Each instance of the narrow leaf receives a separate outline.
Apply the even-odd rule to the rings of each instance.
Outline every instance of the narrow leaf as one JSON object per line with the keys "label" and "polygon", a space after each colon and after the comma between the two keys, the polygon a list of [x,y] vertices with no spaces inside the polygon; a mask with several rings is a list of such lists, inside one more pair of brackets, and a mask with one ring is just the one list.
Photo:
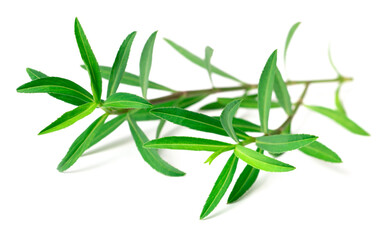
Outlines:
{"label": "narrow leaf", "polygon": [[85,34],[77,18],[75,20],[75,33],[76,39],[81,56],[84,63],[89,74],[91,82],[91,86],[93,94],[94,100],[97,103],[99,103],[101,99],[102,85],[101,76],[99,66],[94,54],[92,50]]}
{"label": "narrow leaf", "polygon": [[171,137],[167,137],[156,139],[146,142],[143,146],[147,148],[164,149],[190,150],[197,151],[215,151],[225,148],[223,147],[228,147],[233,148],[233,145],[223,142],[214,140],[199,138],[191,137],[187,137],[173,136]]}
{"label": "narrow leaf", "polygon": [[236,145],[235,152],[236,156],[238,157],[253,167],[258,169],[270,172],[285,172],[290,171],[295,169],[295,167],[264,155],[262,154],[240,145]]}
{"label": "narrow leaf", "polygon": [[356,134],[365,136],[369,136],[369,133],[368,133],[345,115],[340,112],[334,110],[319,106],[312,106],[304,105],[308,108],[325,116],[333,120],[351,132]]}
{"label": "narrow leaf", "polygon": [[204,163],[208,163],[210,165],[214,160],[216,158],[221,154],[227,151],[231,150],[233,150],[228,147],[224,147],[224,148],[218,150],[212,153],[207,159]]}
{"label": "narrow leaf", "polygon": [[276,67],[277,51],[275,50],[271,55],[267,61],[260,78],[258,89],[258,103],[260,120],[262,129],[265,134],[269,133],[268,132],[268,125],[269,113],[271,106],[271,102],[273,86],[276,76]]}
{"label": "narrow leaf", "polygon": [[[236,201],[246,193],[254,183],[256,180],[259,174],[260,170],[253,167],[247,164],[238,178],[228,198],[227,204],[232,203]],[[260,153],[263,154],[263,150],[259,149],[256,150]]]}
{"label": "narrow leaf", "polygon": [[[258,100],[259,99],[253,98],[244,98],[241,103],[240,106],[242,108],[247,108],[256,109],[259,107]],[[218,98],[217,101],[221,104],[225,105],[234,100],[233,98]],[[277,102],[275,102],[271,101],[270,109],[271,108],[278,108],[282,106]]]}
{"label": "narrow leaf", "polygon": [[18,88],[17,87],[17,92],[22,93],[47,93],[52,94],[63,95],[78,99],[86,103],[93,101],[92,95],[86,90],[77,84],[69,80],[61,78],[53,77],[46,77],[48,78],[43,78],[32,81],[24,84]]}
{"label": "narrow leaf", "polygon": [[87,103],[65,113],[60,117],[48,126],[42,130],[39,134],[40,135],[60,130],[67,127],[71,125],[90,114],[94,111],[97,106],[94,102],[90,102],[92,103]]}
{"label": "narrow leaf", "polygon": [[279,153],[294,150],[305,146],[315,141],[317,138],[316,136],[304,134],[285,134],[283,135],[276,135],[257,137],[256,140],[256,145],[260,148],[267,151],[275,153]]}
{"label": "narrow leaf", "polygon": [[[220,121],[209,116],[179,108],[166,107],[164,108],[156,108],[151,110],[150,113],[158,117],[173,123],[190,128],[196,130],[200,131],[213,133],[225,136],[227,136],[226,132],[223,128]],[[248,137],[248,135],[238,129],[234,129],[238,138],[244,139]]]}
{"label": "narrow leaf", "polygon": [[328,56],[330,64],[338,76],[342,76],[335,65],[332,59],[331,50],[330,44],[328,47]]}
{"label": "narrow leaf", "polygon": [[160,136],[162,130],[166,122],[165,120],[161,119],[158,126],[157,125],[156,135],[157,140]]}
{"label": "narrow leaf", "polygon": [[161,173],[168,176],[181,176],[185,175],[185,173],[175,168],[162,159],[159,155],[156,150],[144,148],[143,145],[144,143],[149,141],[149,140],[142,130],[139,127],[135,121],[131,119],[131,116],[128,116],[128,121],[132,135],[136,144],[138,150],[142,156],[143,158],[152,168]]}
{"label": "narrow leaf", "polygon": [[[172,41],[168,39],[164,38],[165,41],[179,53],[190,61],[201,67],[205,68],[205,64],[204,60],[195,55],[184,48],[178,45]],[[223,71],[212,65],[211,66],[211,72],[221,76],[235,81],[240,83],[244,83],[242,81],[231,75]]]}
{"label": "narrow leaf", "polygon": [[123,114],[119,115],[113,119],[107,122],[106,122],[98,128],[96,133],[89,147],[87,148],[90,148],[106,137],[120,126],[126,119],[126,114]]}
{"label": "narrow leaf", "polygon": [[147,91],[149,83],[149,77],[152,61],[153,49],[157,31],[156,31],[149,37],[143,49],[140,60],[140,83],[142,91],[143,98],[147,98]]}
{"label": "narrow leaf", "polygon": [[287,36],[285,44],[284,55],[284,62],[286,62],[286,57],[288,48],[292,38],[295,32],[299,26],[301,22],[298,22],[294,24],[291,28]]}
{"label": "narrow leaf", "polygon": [[340,91],[342,84],[339,84],[339,85],[335,93],[335,104],[338,112],[342,113],[342,114],[346,115],[346,112],[340,99]]}
{"label": "narrow leaf", "polygon": [[128,60],[131,48],[131,46],[136,35],[136,32],[132,32],[132,33],[128,35],[121,45],[116,56],[114,63],[112,67],[108,87],[107,94],[107,98],[116,92],[123,76],[124,75]]}
{"label": "narrow leaf", "polygon": [[74,142],[71,146],[69,150],[58,166],[58,171],[62,172],[66,170],[72,166],[90,145],[98,129],[104,122],[108,116],[107,114],[104,114],[92,123]]}
{"label": "narrow leaf", "polygon": [[[90,101],[85,101],[82,99],[76,98],[68,95],[54,94],[48,94],[51,96],[57,99],[76,106],[79,106],[88,102]],[[43,78],[47,78],[49,77],[45,74],[39,71],[29,68],[26,69],[26,70],[29,76],[33,81],[36,80]],[[89,95],[91,98],[92,100],[92,96],[90,93]]]}
{"label": "narrow leaf", "polygon": [[200,215],[200,219],[202,219],[209,215],[215,208],[221,200],[232,181],[235,172],[237,167],[238,159],[235,155],[236,154],[232,154],[230,158],[228,160],[216,181],[213,188],[208,197],[202,211]]}
{"label": "narrow leaf", "polygon": [[217,101],[213,102],[212,102],[205,105],[199,108],[201,109],[198,110],[213,110],[222,109],[224,108],[226,104],[222,104]]}
{"label": "narrow leaf", "polygon": [[289,93],[286,85],[279,70],[277,69],[275,77],[274,87],[274,91],[279,103],[287,114],[287,115],[291,115],[292,113],[292,105]]}
{"label": "narrow leaf", "polygon": [[142,98],[133,94],[127,93],[115,93],[109,97],[104,103],[103,105],[104,107],[121,108],[149,108],[153,106],[149,103],[149,102]]}
{"label": "narrow leaf", "polygon": [[340,157],[334,152],[330,149],[321,143],[317,141],[314,142],[306,146],[299,149],[299,150],[308,155],[325,161],[335,163],[341,163],[342,161]]}
{"label": "narrow leaf", "polygon": [[233,123],[233,119],[240,105],[241,101],[242,100],[235,100],[228,104],[227,104],[221,114],[220,119],[222,125],[224,129],[227,133],[234,141],[239,142],[239,141],[233,127],[232,121]]}
{"label": "narrow leaf", "polygon": [[[249,121],[239,118],[233,118],[233,127],[241,130],[247,132],[261,132],[261,127]],[[219,119],[220,119],[220,117],[216,116],[212,118]]]}
{"label": "narrow leaf", "polygon": [[[139,76],[132,74],[133,73],[124,72],[120,83],[132,86],[140,86],[140,83]],[[175,90],[169,88],[154,82],[150,81],[149,80],[149,84],[148,88],[149,88],[166,91],[171,92],[175,92]],[[110,78],[110,76],[111,68],[106,66],[100,66],[100,69],[102,78],[109,80]],[[84,69],[86,69],[84,65],[82,65],[80,66]]]}
{"label": "narrow leaf", "polygon": [[210,81],[213,88],[214,88],[214,86],[212,78],[212,69],[211,60],[213,53],[213,49],[211,47],[207,46],[205,50],[205,60],[204,58],[205,68],[207,69]]}

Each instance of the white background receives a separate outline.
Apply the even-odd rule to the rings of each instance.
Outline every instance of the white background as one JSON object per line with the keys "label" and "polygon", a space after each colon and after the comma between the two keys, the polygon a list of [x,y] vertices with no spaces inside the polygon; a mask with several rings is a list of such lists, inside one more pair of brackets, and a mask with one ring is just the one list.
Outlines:
{"label": "white background", "polygon": [[[386,18],[381,1],[238,1],[195,1],[4,1],[0,4],[1,111],[0,210],[0,239],[239,239],[385,239],[386,208],[385,203],[386,166],[384,152],[385,112]],[[328,62],[327,47],[331,43],[332,55],[339,70],[345,75],[354,77],[355,81],[342,87],[342,97],[349,116],[370,133],[371,137],[355,136],[325,117],[301,108],[294,121],[293,130],[298,133],[318,134],[319,140],[337,152],[343,160],[343,164],[330,164],[313,159],[296,151],[284,155],[279,159],[298,167],[295,171],[284,173],[262,173],[251,191],[237,203],[227,206],[226,201],[229,191],[207,220],[199,221],[199,215],[212,186],[227,158],[226,153],[209,166],[203,163],[209,153],[176,151],[161,151],[161,156],[188,174],[181,178],[170,178],[157,173],[142,160],[136,149],[126,124],[92,149],[66,173],[57,172],[56,167],[73,141],[101,112],[96,112],[65,130],[42,136],[36,136],[40,130],[72,107],[42,94],[16,94],[16,88],[29,80],[24,68],[31,67],[51,75],[71,79],[89,89],[88,74],[78,66],[82,64],[73,33],[73,25],[76,15],[80,20],[100,65],[112,65],[116,52],[124,38],[132,31],[138,31],[132,50],[127,70],[137,74],[140,51],[148,36],[155,30],[159,30],[155,47],[151,79],[176,89],[196,89],[210,87],[206,72],[184,59],[161,39],[167,37],[203,57],[205,46],[210,45],[215,51],[211,62],[222,69],[250,83],[257,83],[266,59],[275,48],[279,51],[278,64],[288,79],[306,79],[335,78],[334,73]],[[305,102],[333,108],[336,84],[312,85]],[[303,22],[294,37],[288,53],[287,72],[283,68],[283,46],[288,29],[297,21]],[[188,135],[224,139],[210,134],[206,135],[167,124],[163,135]],[[155,133],[156,122],[139,123],[152,139]],[[272,114],[271,126],[278,125],[285,118],[281,110],[276,110]],[[239,115],[258,123],[258,111],[239,111]],[[214,75],[214,82],[219,86],[233,85],[231,81]],[[291,87],[292,99],[296,99],[302,87]],[[122,86],[121,90],[140,94],[138,89]],[[149,98],[161,96],[164,92],[150,91]],[[244,165],[241,161],[234,178],[239,175]]]}

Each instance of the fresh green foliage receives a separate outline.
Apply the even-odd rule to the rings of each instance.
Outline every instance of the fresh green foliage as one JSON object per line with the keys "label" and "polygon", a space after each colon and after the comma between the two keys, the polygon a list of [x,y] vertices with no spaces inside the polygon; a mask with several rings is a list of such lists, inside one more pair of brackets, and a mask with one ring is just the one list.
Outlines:
{"label": "fresh green foliage", "polygon": [[290,29],[287,36],[285,44],[284,53],[284,61],[286,61],[286,57],[288,48],[292,38],[295,32],[301,23],[302,22],[298,22],[294,24]]}
{"label": "fresh green foliage", "polygon": [[328,51],[328,56],[330,64],[338,76],[342,76],[335,65],[332,59],[331,51],[331,47],[329,44]]}
{"label": "fresh green foliage", "polygon": [[276,135],[257,137],[255,141],[257,146],[262,149],[270,152],[277,153],[285,152],[297,149],[305,146],[311,143],[317,139],[317,137],[312,135],[302,134],[286,134],[282,135]]}
{"label": "fresh green foliage", "polygon": [[83,88],[77,84],[69,80],[61,78],[53,77],[46,77],[48,78],[43,78],[32,81],[25,84],[17,88],[17,92],[22,93],[46,93],[53,94],[56,96],[60,95],[64,96],[68,96],[73,99],[77,99],[83,103],[88,103],[93,101],[92,95]]}
{"label": "fresh green foliage", "polygon": [[185,175],[185,173],[175,168],[162,159],[159,155],[156,150],[152,149],[148,149],[144,147],[144,143],[148,142],[149,140],[143,131],[139,127],[136,122],[131,119],[130,115],[128,115],[128,121],[130,128],[132,136],[136,144],[138,150],[144,159],[152,168],[161,173],[168,176],[181,176]]}
{"label": "fresh green foliage", "polygon": [[102,83],[99,65],[92,50],[85,34],[77,18],[75,20],[75,33],[76,39],[81,56],[88,72],[90,77],[91,83],[91,88],[93,93],[94,101],[99,104],[101,99],[102,87]]}
{"label": "fresh green foliage", "polygon": [[210,81],[213,88],[214,88],[214,86],[212,78],[212,69],[211,60],[213,53],[213,49],[211,47],[207,46],[205,50],[205,58],[204,60],[205,64],[205,68],[207,69]]}
{"label": "fresh green foliage", "polygon": [[149,103],[149,102],[142,98],[133,94],[127,93],[114,93],[114,94],[107,98],[107,99],[103,104],[104,107],[117,108],[149,108],[153,106]]}
{"label": "fresh green foliage", "polygon": [[205,218],[207,216],[213,211],[220,201],[224,195],[229,186],[230,185],[237,167],[238,159],[235,155],[236,154],[232,154],[230,158],[228,160],[216,181],[213,188],[208,197],[201,213],[200,218],[201,219]]}
{"label": "fresh green foliage", "polygon": [[299,148],[299,150],[308,155],[328,162],[338,163],[342,162],[342,161],[338,155],[330,149],[321,143],[317,141],[315,141],[310,144],[301,148]]}
{"label": "fresh green foliage", "polygon": [[90,114],[96,109],[96,104],[93,102],[89,103],[87,103],[65,113],[59,118],[41,131],[39,134],[40,135],[53,132],[67,127],[71,125]]}
{"label": "fresh green foliage", "polygon": [[227,104],[221,114],[220,119],[222,125],[224,129],[227,133],[234,141],[239,142],[239,140],[235,132],[233,125],[233,119],[239,106],[240,106],[241,100],[235,100],[228,104]]}
{"label": "fresh green foliage", "polygon": [[240,145],[236,145],[235,152],[236,156],[238,157],[245,162],[255,168],[266,171],[271,172],[285,172],[290,171],[295,169],[295,167],[264,155],[260,153]]}
{"label": "fresh green foliage", "polygon": [[[205,61],[187,50],[179,45],[170,40],[165,38],[164,40],[178,52],[183,56],[192,62],[204,68],[206,68],[205,65]],[[221,76],[235,81],[240,83],[244,83],[242,81],[235,77],[227,73],[212,65],[211,66],[211,73],[214,73]]]}
{"label": "fresh green foliage", "polygon": [[341,112],[327,108],[319,106],[312,106],[304,105],[309,109],[319,113],[333,120],[351,132],[356,134],[365,136],[369,136],[369,133],[368,133],[362,128],[350,119],[344,114]]}
{"label": "fresh green foliage", "polygon": [[74,142],[65,156],[59,164],[57,168],[60,172],[62,172],[66,170],[72,166],[84,152],[85,151],[89,148],[98,129],[104,122],[108,116],[107,114],[104,114],[92,123]]}
{"label": "fresh green foliage", "polygon": [[[259,174],[260,170],[253,167],[247,164],[238,178],[228,198],[228,203],[232,203],[236,201],[246,193],[250,188],[256,180]],[[257,148],[257,152],[263,154],[263,150]]]}
{"label": "fresh green foliage", "polygon": [[277,51],[275,50],[271,55],[267,61],[260,78],[258,89],[259,94],[258,97],[258,102],[260,121],[263,132],[266,134],[268,133],[268,123],[269,113],[271,106],[271,101],[273,86],[275,81],[276,75],[276,69]]}
{"label": "fresh green foliage", "polygon": [[217,151],[225,147],[232,146],[231,144],[219,141],[207,139],[191,137],[183,137],[178,136],[174,137],[166,137],[153,140],[149,141],[144,144],[144,147],[148,148],[165,149],[191,150],[198,151]]}
{"label": "fresh green foliage", "polygon": [[[289,93],[286,85],[279,70],[277,69],[275,77],[274,86],[273,86],[275,94],[277,98],[279,103],[287,114],[290,115],[292,114],[292,105]],[[272,101],[271,103],[271,109],[272,107]]]}
{"label": "fresh green foliage", "polygon": [[144,47],[141,55],[140,64],[140,77],[139,75],[140,80],[140,84],[142,92],[143,97],[147,99],[147,91],[149,83],[149,76],[152,63],[153,47],[154,47],[155,39],[157,34],[157,30],[149,37]]}
{"label": "fresh green foliage", "polygon": [[[272,52],[263,69],[258,83],[250,84],[245,83],[212,65],[211,60],[213,51],[209,46],[205,50],[205,58],[200,58],[169,39],[165,39],[168,44],[190,61],[207,70],[211,82],[213,73],[232,80],[238,85],[227,87],[214,87],[207,89],[177,91],[149,80],[156,32],[151,35],[144,45],[139,62],[139,76],[125,71],[136,32],[129,34],[121,44],[112,67],[99,66],[79,21],[75,19],[75,35],[83,63],[82,68],[88,71],[92,94],[74,82],[58,77],[52,77],[31,68],[26,69],[31,80],[17,88],[18,93],[46,93],[57,99],[76,106],[73,110],[67,112],[39,133],[44,134],[65,128],[95,111],[104,113],[97,119],[75,140],[58,166],[60,172],[66,171],[89,149],[113,132],[126,121],[138,150],[144,161],[157,171],[168,176],[182,176],[186,174],[168,163],[158,155],[157,149],[176,149],[196,151],[209,151],[210,155],[205,162],[210,164],[216,159],[220,162],[222,154],[231,151],[232,153],[218,177],[200,215],[200,219],[207,217],[217,206],[231,184],[239,159],[245,162],[246,166],[237,179],[228,198],[228,203],[233,203],[245,195],[257,179],[261,170],[269,172],[286,172],[294,170],[294,166],[275,159],[289,151],[297,149],[310,156],[327,162],[338,163],[343,162],[336,153],[316,140],[317,136],[292,133],[291,126],[298,109],[303,106],[328,117],[352,132],[361,135],[369,135],[365,130],[349,119],[340,98],[340,86],[353,79],[341,75],[333,63],[329,49],[329,60],[338,76],[332,79],[295,81],[284,80],[277,66],[277,51]],[[336,110],[323,107],[304,105],[305,97],[310,85],[335,82],[339,84],[335,94]],[[193,130],[220,135],[229,139],[222,141],[204,138],[173,136],[159,137],[162,129],[167,121]],[[217,111],[213,117],[187,109],[212,95],[235,91],[235,95],[217,96],[215,101],[203,104],[195,109],[214,111],[221,110],[221,114]],[[156,133],[156,139],[150,140],[138,125],[138,121],[155,121],[159,121]],[[269,115],[276,108],[283,108],[286,114],[285,118],[277,128],[272,128],[272,117],[281,115]],[[141,88],[143,98],[128,92],[117,92],[120,83]],[[297,100],[292,102],[288,87],[293,85],[304,85],[303,91]],[[290,42],[300,23],[296,23],[289,31],[284,47],[284,64]],[[152,89],[170,92],[166,95],[152,99],[147,97]],[[102,99],[102,77],[108,80],[106,99]],[[250,144],[255,144],[259,147],[256,151],[246,147]],[[240,111],[238,119],[234,116],[240,107]],[[274,91],[277,102],[271,100]],[[256,124],[259,116],[261,126]],[[268,152],[272,157],[265,155],[264,150]]]}
{"label": "fresh green foliage", "polygon": [[120,47],[111,70],[107,92],[107,98],[116,92],[124,74],[127,64],[131,48],[131,46],[136,35],[136,32],[132,32],[134,33],[129,34],[125,40],[123,42]]}

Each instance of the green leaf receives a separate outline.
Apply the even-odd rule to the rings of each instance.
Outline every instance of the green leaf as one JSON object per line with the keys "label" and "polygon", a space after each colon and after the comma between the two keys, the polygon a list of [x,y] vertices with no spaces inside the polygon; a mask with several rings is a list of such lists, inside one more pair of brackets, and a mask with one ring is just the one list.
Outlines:
{"label": "green leaf", "polygon": [[87,116],[93,112],[96,108],[97,107],[96,103],[92,102],[91,103],[87,103],[65,113],[60,117],[48,126],[42,130],[39,134],[40,135],[60,130],[69,126],[73,124],[79,120]]}
{"label": "green leaf", "polygon": [[346,112],[340,99],[340,91],[342,84],[340,83],[335,93],[335,104],[338,112],[342,113],[342,114],[346,115]]}
{"label": "green leaf", "polygon": [[[151,110],[150,113],[158,117],[173,123],[190,128],[196,130],[200,131],[213,133],[225,136],[227,136],[226,132],[223,128],[220,121],[209,116],[179,108],[169,107],[163,108],[156,108]],[[238,138],[244,139],[248,137],[248,135],[238,129],[234,129]]]}
{"label": "green leaf", "polygon": [[167,137],[156,139],[146,142],[143,146],[147,148],[164,149],[188,150],[199,151],[215,151],[225,148],[223,147],[228,147],[233,148],[233,145],[224,142],[213,140],[200,138],[190,137],[170,136],[172,137]]}
{"label": "green leaf", "polygon": [[157,140],[160,136],[162,130],[166,122],[165,120],[161,119],[158,126],[157,125],[156,135]]}
{"label": "green leaf", "polygon": [[212,69],[211,60],[213,53],[213,49],[211,47],[207,46],[205,50],[205,60],[204,58],[205,68],[207,69],[210,81],[213,88],[214,88],[214,86],[212,78]]}
{"label": "green leaf", "polygon": [[276,135],[257,137],[256,140],[256,145],[260,148],[267,151],[275,153],[279,153],[294,150],[300,148],[309,144],[315,141],[317,138],[316,136],[304,134],[286,134],[282,135]]}
{"label": "green leaf", "polygon": [[123,114],[119,115],[113,119],[107,122],[106,122],[98,128],[96,133],[89,147],[87,148],[90,148],[106,137],[120,126],[126,119],[126,114]]}
{"label": "green leaf", "polygon": [[90,76],[92,92],[93,92],[94,101],[99,104],[100,100],[101,100],[102,84],[100,71],[98,63],[92,50],[85,34],[77,18],[75,20],[75,33],[76,39],[81,56],[83,61]]}
{"label": "green leaf", "polygon": [[17,87],[17,92],[22,93],[46,93],[59,95],[63,95],[78,99],[86,103],[93,101],[92,95],[86,90],[77,84],[69,80],[61,78],[53,77],[46,77],[48,78],[43,78],[32,81],[24,84],[18,88]]}
{"label": "green leaf", "polygon": [[331,48],[329,44],[328,49],[328,56],[330,64],[338,76],[342,76],[335,65],[332,59],[331,52]]}
{"label": "green leaf", "polygon": [[[237,118],[233,118],[233,127],[241,130],[247,132],[261,132],[261,127],[249,121],[243,119]],[[212,118],[219,119],[221,118],[217,116],[215,116]]]}
{"label": "green leaf", "polygon": [[130,115],[128,115],[128,121],[132,135],[136,144],[138,150],[144,159],[152,168],[161,173],[168,176],[181,176],[185,175],[185,173],[175,168],[162,159],[159,155],[156,150],[144,148],[143,145],[144,143],[149,141],[149,140],[142,130],[139,127],[136,122],[132,119]]}
{"label": "green leaf", "polygon": [[312,106],[304,105],[304,106],[329,118],[333,120],[351,132],[356,134],[365,136],[369,136],[369,133],[368,133],[345,115],[338,111],[319,106]]}
{"label": "green leaf", "polygon": [[213,188],[208,197],[201,213],[200,218],[201,219],[205,218],[207,216],[213,211],[220,201],[221,200],[232,181],[235,172],[237,167],[238,159],[235,155],[236,154],[232,154],[230,158],[228,160],[216,181]]}
{"label": "green leaf", "polygon": [[[260,170],[253,167],[247,164],[238,178],[228,198],[227,203],[232,203],[236,201],[246,193],[250,188],[256,180],[259,174]],[[263,150],[259,149],[256,150],[260,153],[263,154]]]}
{"label": "green leaf", "polygon": [[[201,67],[205,68],[205,61],[187,50],[184,48],[178,45],[172,41],[168,39],[164,38],[165,41],[178,52],[183,56],[192,62]],[[244,83],[242,81],[231,75],[223,71],[212,65],[211,66],[211,72],[221,76],[235,81],[240,83]]]}
{"label": "green leaf", "polygon": [[[120,83],[132,86],[140,86],[140,83],[139,76],[126,72],[124,72]],[[169,88],[151,81],[149,81],[149,85],[148,88],[149,88],[166,91],[171,92],[175,92],[175,90]],[[110,76],[111,68],[106,66],[100,66],[100,69],[102,78],[109,80],[110,78]],[[80,66],[84,69],[86,69],[84,65],[82,65]]]}
{"label": "green leaf", "polygon": [[247,163],[248,164],[255,168],[266,171],[271,172],[285,172],[290,171],[295,169],[295,167],[272,158],[266,156],[262,154],[245,147],[240,145],[236,145],[235,152],[236,156]]}
{"label": "green leaf", "polygon": [[213,102],[212,102],[205,105],[200,108],[199,110],[212,110],[223,109],[225,106],[225,104],[222,104],[217,101]]}
{"label": "green leaf", "polygon": [[234,141],[239,142],[239,141],[234,130],[232,122],[233,122],[233,119],[240,105],[241,101],[242,100],[235,100],[228,104],[227,104],[221,114],[220,119],[222,125],[224,129],[227,133]]}
{"label": "green leaf", "polygon": [[149,103],[149,102],[142,98],[133,94],[127,93],[115,93],[109,97],[103,104],[103,107],[122,108],[149,108],[153,106]]}
{"label": "green leaf", "polygon": [[108,87],[107,93],[106,97],[109,98],[108,97],[116,92],[123,76],[124,75],[128,60],[130,53],[131,47],[134,39],[136,35],[136,32],[132,32],[132,33],[128,35],[121,45],[116,56],[114,63],[112,67]]}
{"label": "green leaf", "polygon": [[308,155],[325,161],[335,163],[341,163],[342,161],[340,157],[334,152],[330,149],[321,143],[317,141],[314,142],[306,146],[299,149],[299,150]]}
{"label": "green leaf", "polygon": [[280,69],[277,69],[275,79],[274,86],[273,86],[275,94],[277,98],[279,103],[285,111],[289,116],[292,114],[292,105],[289,93],[286,85],[279,70]]}
{"label": "green leaf", "polygon": [[[88,102],[90,101],[85,101],[81,99],[66,95],[56,94],[48,94],[51,96],[57,99],[73,105],[79,106]],[[36,80],[43,78],[47,78],[49,77],[45,74],[39,71],[29,68],[26,69],[26,70],[29,76],[33,81]],[[89,95],[91,98],[92,100],[92,96],[90,93]]]}
{"label": "green leaf", "polygon": [[210,165],[213,161],[216,158],[221,154],[227,151],[231,150],[233,150],[231,149],[235,147],[230,148],[228,145],[227,147],[225,147],[214,152],[210,155],[204,163],[208,163]]}
{"label": "green leaf", "polygon": [[140,60],[140,77],[139,75],[140,81],[140,85],[142,90],[142,94],[144,98],[147,98],[147,91],[149,83],[149,77],[152,61],[153,49],[157,31],[156,31],[149,37],[143,49]]}
{"label": "green leaf", "polygon": [[[255,98],[244,98],[241,103],[240,106],[242,108],[247,108],[256,109],[259,107],[258,100]],[[234,100],[234,98],[218,98],[217,101],[224,106],[230,102]],[[282,106],[277,102],[273,102],[271,101],[270,109],[271,108],[278,108]]]}
{"label": "green leaf", "polygon": [[108,115],[104,114],[92,123],[74,142],[65,156],[57,167],[58,171],[62,172],[66,170],[72,166],[90,145],[98,129],[104,122],[107,119]]}
{"label": "green leaf", "polygon": [[269,113],[271,106],[271,102],[273,86],[276,76],[276,70],[277,50],[275,50],[268,59],[266,64],[261,75],[258,87],[258,104],[260,120],[262,129],[265,134],[269,133],[268,132],[268,125]]}
{"label": "green leaf", "polygon": [[298,22],[294,24],[291,28],[287,36],[286,43],[285,42],[284,57],[284,62],[286,62],[286,57],[288,48],[292,38],[295,32],[299,26],[301,22]]}

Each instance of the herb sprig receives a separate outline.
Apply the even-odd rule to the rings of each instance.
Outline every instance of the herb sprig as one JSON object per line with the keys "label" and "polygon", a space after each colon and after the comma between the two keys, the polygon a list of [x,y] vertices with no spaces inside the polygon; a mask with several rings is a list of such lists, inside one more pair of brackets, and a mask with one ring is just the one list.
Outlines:
{"label": "herb sprig", "polygon": [[[339,96],[342,85],[353,78],[342,76],[332,61],[330,48],[328,52],[329,60],[338,77],[332,79],[295,81],[291,80],[284,81],[277,65],[278,54],[276,49],[270,55],[263,69],[258,83],[251,84],[244,82],[213,65],[210,60],[214,52],[209,46],[205,48],[204,58],[199,57],[169,39],[164,39],[167,43],[184,57],[207,71],[212,88],[199,90],[177,91],[149,80],[154,47],[157,31],[149,37],[142,50],[139,67],[139,76],[124,71],[129,59],[131,47],[137,33],[133,32],[127,36],[120,47],[112,67],[99,66],[80,22],[75,18],[75,36],[83,63],[82,67],[89,72],[91,93],[71,80],[55,77],[50,77],[43,73],[27,67],[27,72],[32,81],[24,84],[16,90],[21,93],[46,93],[57,99],[76,106],[74,109],[65,113],[38,134],[44,134],[53,132],[66,128],[92,113],[97,107],[104,112],[79,136],[75,140],[58,166],[60,172],[66,171],[81,157],[84,152],[116,130],[123,122],[127,122],[138,150],[143,158],[153,169],[167,176],[183,176],[185,173],[169,164],[158,154],[157,149],[166,149],[200,151],[209,151],[210,155],[205,162],[209,164],[223,153],[230,152],[230,156],[214,185],[200,215],[201,220],[212,212],[225,194],[233,179],[239,159],[247,164],[235,183],[228,198],[228,203],[232,203],[244,196],[257,179],[260,171],[277,172],[293,171],[296,167],[275,159],[282,154],[297,149],[308,155],[321,160],[333,163],[342,162],[339,156],[332,150],[318,141],[316,136],[308,134],[296,134],[291,132],[291,124],[298,110],[302,106],[331,119],[352,133],[365,136],[370,134],[349,118]],[[311,106],[303,103],[310,85],[334,82],[338,84],[335,94],[336,110],[320,106]],[[194,130],[230,137],[228,143],[212,139],[197,138],[189,136],[170,136],[159,138],[162,129],[166,121]],[[200,102],[211,94],[244,90],[244,94],[228,98],[220,98],[201,107],[199,111],[212,110],[222,110],[218,116],[211,116],[186,109],[191,106]],[[281,107],[288,116],[278,128],[272,130],[269,125],[270,110]],[[150,140],[136,122],[159,120],[156,139]],[[239,108],[247,108],[259,114],[260,125],[234,116]],[[212,76],[216,74],[234,81],[237,85],[230,87],[215,87]],[[141,87],[142,97],[127,92],[117,92],[120,84],[124,84]],[[287,87],[292,85],[304,85],[303,92],[297,101],[293,102]],[[286,40],[284,50],[284,64],[291,40],[300,23],[300,21],[291,27]],[[148,89],[166,90],[170,94],[154,99],[148,99],[147,95]],[[102,99],[102,78],[108,79],[107,99]],[[257,90],[258,94],[248,94],[250,90]],[[251,144],[255,144],[257,148],[247,148]],[[274,93],[278,102],[271,100]]]}

